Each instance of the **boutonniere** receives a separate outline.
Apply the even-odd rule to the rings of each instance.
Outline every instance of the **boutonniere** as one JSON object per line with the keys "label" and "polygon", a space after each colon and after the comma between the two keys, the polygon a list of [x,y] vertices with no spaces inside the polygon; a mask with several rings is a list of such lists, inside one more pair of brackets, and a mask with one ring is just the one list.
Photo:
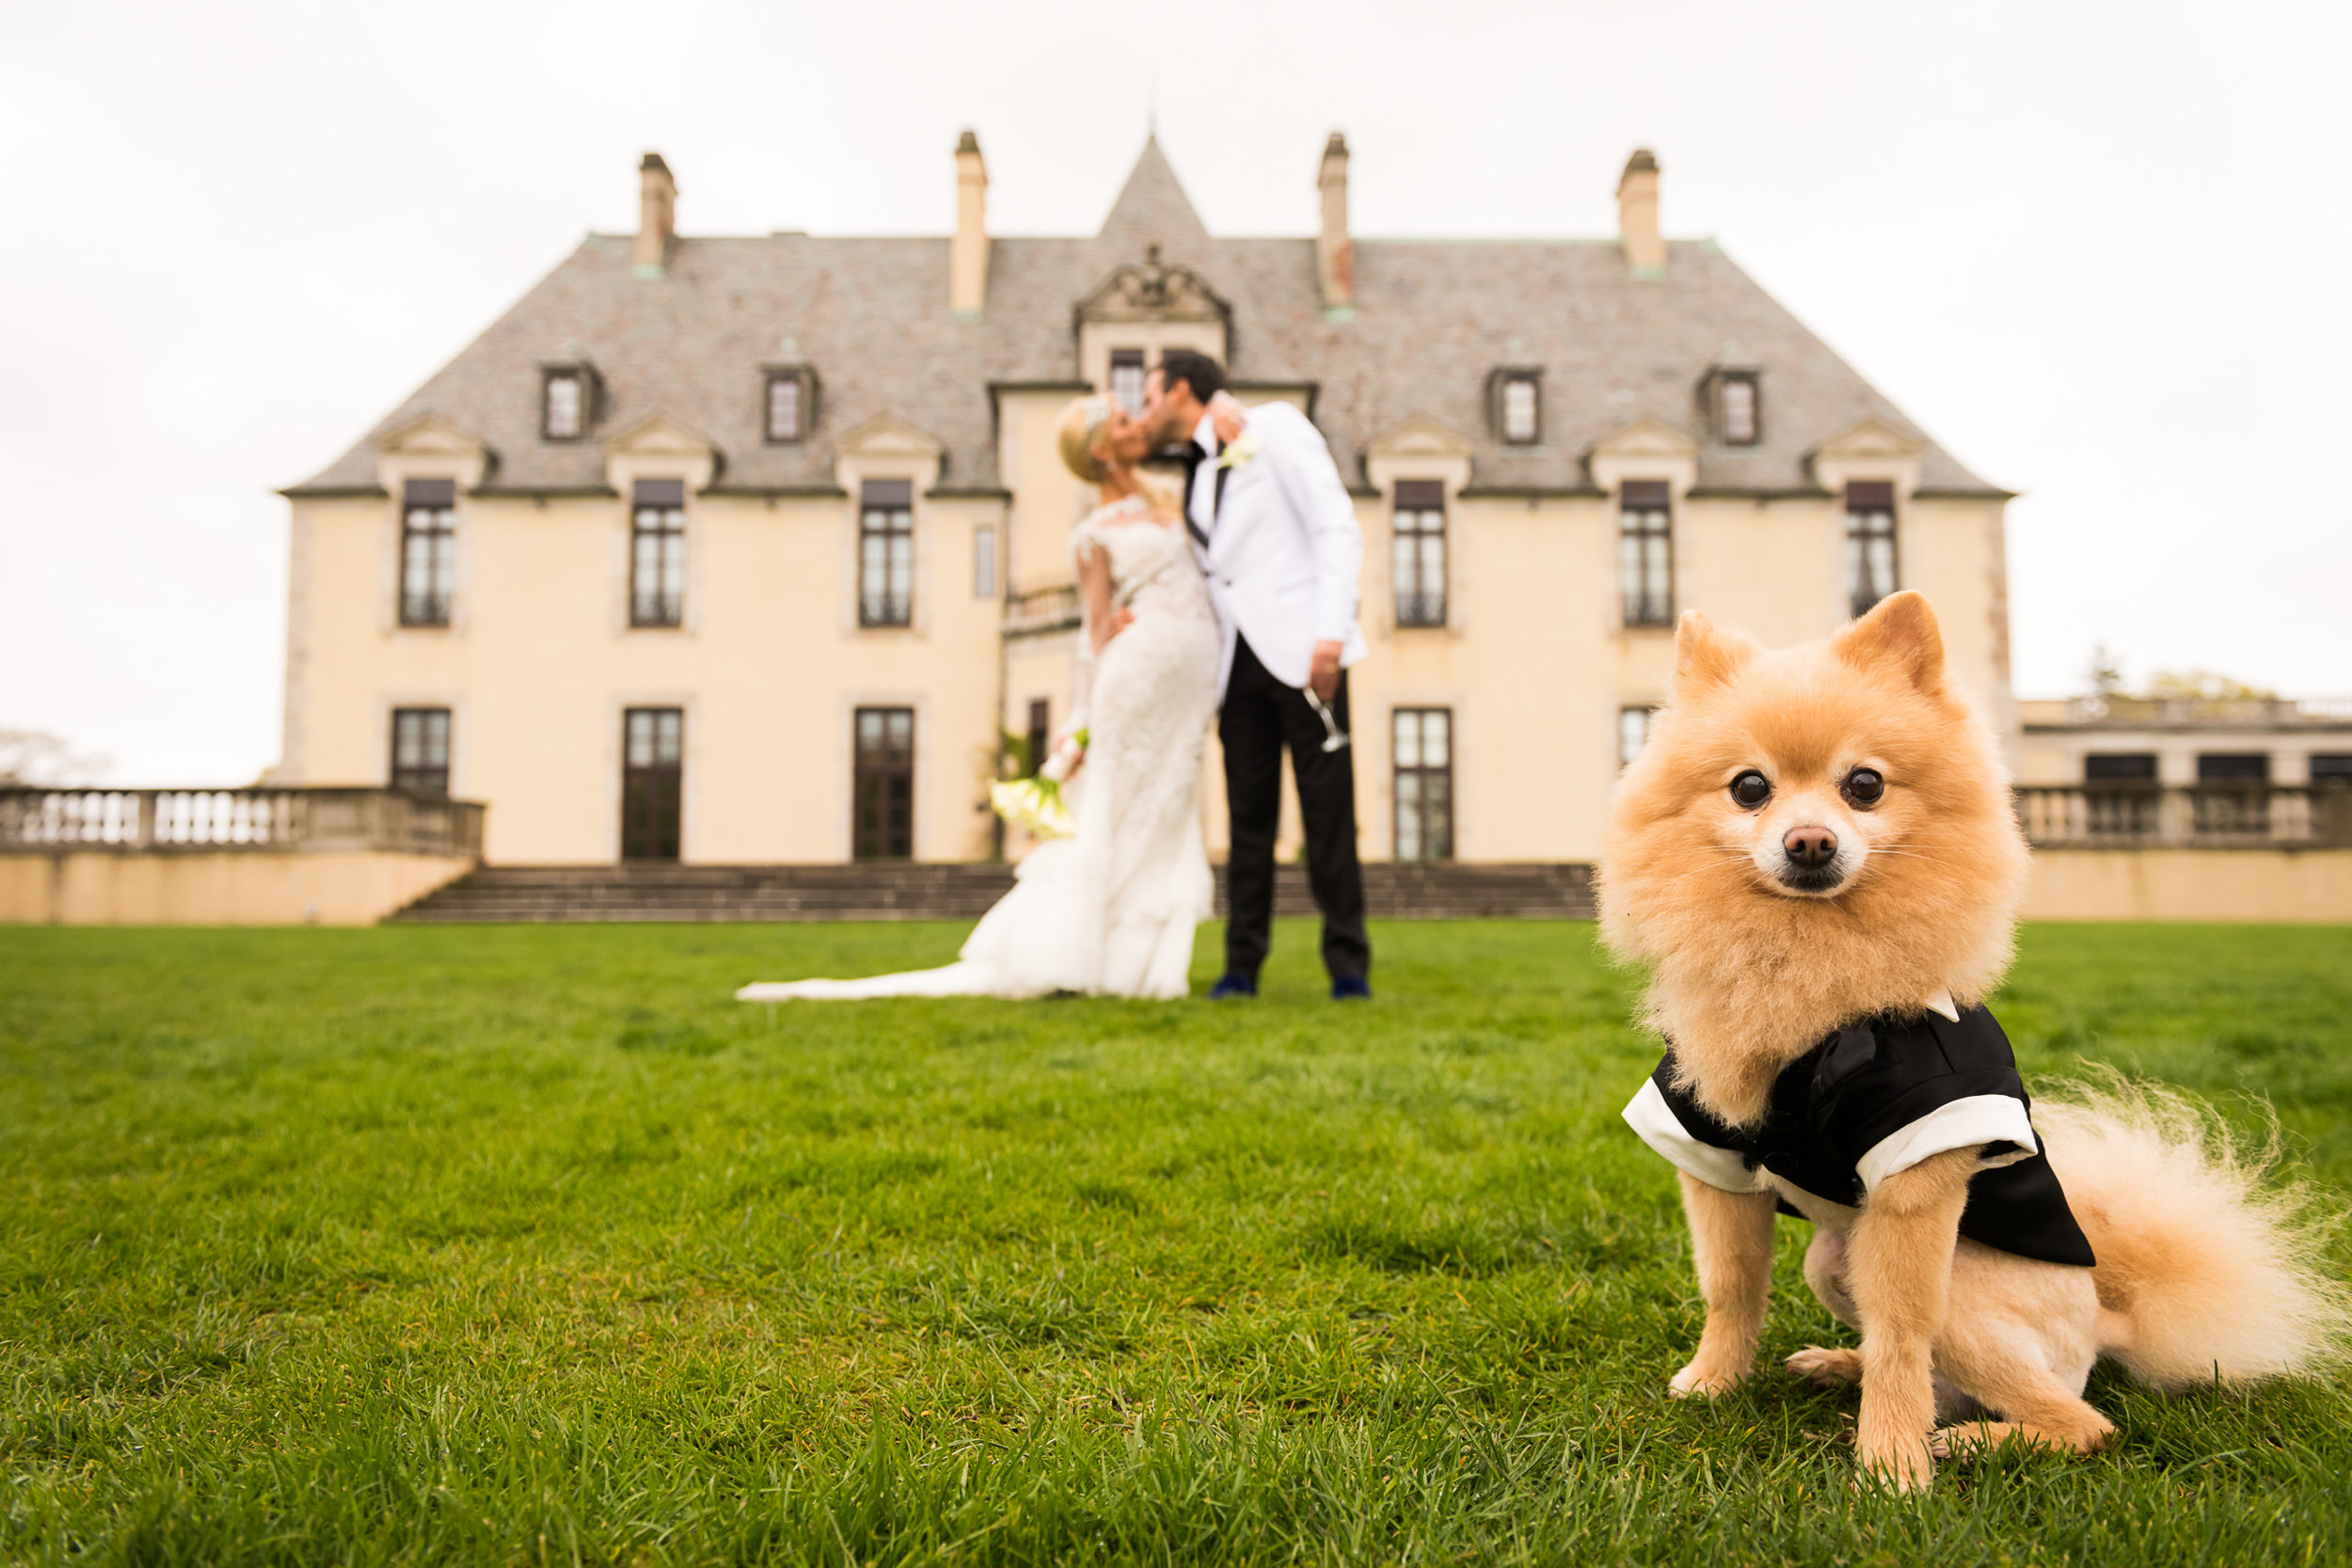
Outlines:
{"label": "boutonniere", "polygon": [[1262,448],[1262,439],[1256,433],[1245,430],[1232,442],[1227,445],[1217,459],[1217,467],[1221,468],[1237,469],[1244,467],[1257,456]]}

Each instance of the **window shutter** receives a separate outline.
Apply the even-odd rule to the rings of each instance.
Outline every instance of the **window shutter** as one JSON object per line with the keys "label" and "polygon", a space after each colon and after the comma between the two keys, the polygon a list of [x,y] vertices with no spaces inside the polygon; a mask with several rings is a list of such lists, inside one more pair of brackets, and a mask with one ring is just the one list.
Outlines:
{"label": "window shutter", "polygon": [[871,480],[864,483],[861,501],[866,509],[874,510],[910,507],[912,502],[912,482],[905,480]]}
{"label": "window shutter", "polygon": [[682,507],[685,501],[683,480],[637,480],[634,489],[634,505],[643,508],[670,508]]}
{"label": "window shutter", "polygon": [[1625,510],[1664,510],[1670,506],[1670,484],[1665,482],[1627,481],[1622,483],[1621,503]]}
{"label": "window shutter", "polygon": [[446,479],[411,479],[405,483],[405,504],[411,508],[443,508],[454,505],[454,481]]}
{"label": "window shutter", "polygon": [[1851,482],[1847,487],[1847,507],[1850,512],[1890,511],[1894,508],[1894,485],[1886,482]]}
{"label": "window shutter", "polygon": [[1444,484],[1440,482],[1399,480],[1395,488],[1395,504],[1400,510],[1438,510],[1444,506]]}

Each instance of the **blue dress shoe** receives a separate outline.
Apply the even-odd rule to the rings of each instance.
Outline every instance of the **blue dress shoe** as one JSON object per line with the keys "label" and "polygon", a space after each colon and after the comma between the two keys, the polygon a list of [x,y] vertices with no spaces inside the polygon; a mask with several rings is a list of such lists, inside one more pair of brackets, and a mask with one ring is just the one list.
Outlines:
{"label": "blue dress shoe", "polygon": [[1255,976],[1235,973],[1228,973],[1217,980],[1209,994],[1211,999],[1217,1000],[1239,998],[1255,998],[1258,994],[1258,983]]}
{"label": "blue dress shoe", "polygon": [[1370,999],[1372,994],[1367,978],[1359,976],[1335,977],[1331,984],[1330,996],[1334,1000]]}

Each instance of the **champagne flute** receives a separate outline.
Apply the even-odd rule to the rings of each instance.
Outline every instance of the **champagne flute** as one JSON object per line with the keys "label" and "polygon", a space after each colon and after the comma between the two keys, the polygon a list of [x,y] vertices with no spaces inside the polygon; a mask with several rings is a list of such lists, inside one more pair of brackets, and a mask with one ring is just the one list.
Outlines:
{"label": "champagne flute", "polygon": [[1351,744],[1351,736],[1340,728],[1330,708],[1311,687],[1301,688],[1302,694],[1322,721],[1327,733],[1327,737],[1320,748],[1327,753],[1339,752]]}

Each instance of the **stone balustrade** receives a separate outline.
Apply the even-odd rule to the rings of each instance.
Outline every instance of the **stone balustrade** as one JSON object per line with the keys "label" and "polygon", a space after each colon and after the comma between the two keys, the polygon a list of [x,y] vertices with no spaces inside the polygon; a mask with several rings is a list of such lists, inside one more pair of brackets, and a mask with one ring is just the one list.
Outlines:
{"label": "stone balustrade", "polygon": [[2097,848],[2284,848],[2352,847],[2352,788],[2257,784],[2171,787],[2117,784],[2064,786],[2024,786],[2015,791],[2018,814],[2029,842],[2038,847]]}
{"label": "stone balustrade", "polygon": [[480,858],[483,839],[485,805],[402,790],[362,787],[208,789],[125,789],[0,786],[0,854],[104,850],[149,852],[302,852],[371,850]]}
{"label": "stone balustrade", "polygon": [[1074,585],[1061,585],[1009,594],[1005,601],[1001,634],[1011,639],[1038,636],[1075,628],[1083,623],[1083,610],[1079,589]]}

